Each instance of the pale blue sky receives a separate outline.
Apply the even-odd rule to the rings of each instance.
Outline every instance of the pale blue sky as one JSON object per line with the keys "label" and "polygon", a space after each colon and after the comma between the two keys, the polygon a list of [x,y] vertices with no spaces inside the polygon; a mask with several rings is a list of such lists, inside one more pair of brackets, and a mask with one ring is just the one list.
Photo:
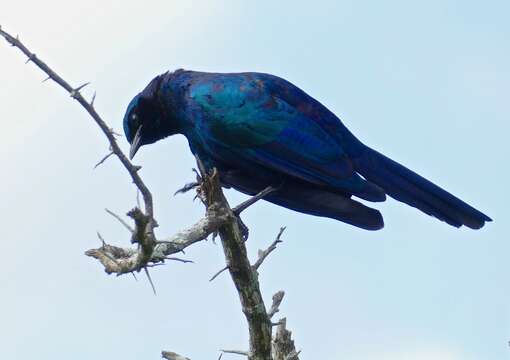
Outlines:
{"label": "pale blue sky", "polygon": [[[280,314],[287,317],[303,359],[382,360],[500,360],[510,357],[510,307],[508,217],[509,154],[507,143],[510,115],[510,3],[506,1],[311,1],[152,1],[68,2],[54,0],[2,4],[0,23],[8,31],[18,33],[31,49],[74,84],[92,81],[87,96],[97,89],[97,110],[119,131],[126,104],[154,75],[178,68],[213,71],[263,71],[286,77],[333,110],[355,134],[371,146],[420,173],[487,213],[496,220],[479,231],[452,228],[392,199],[376,206],[384,213],[386,229],[369,233],[339,222],[307,216],[262,203],[251,208],[244,217],[251,230],[249,246],[252,257],[273,239],[281,225],[286,225],[285,241],[262,268],[261,283],[266,302],[280,288],[287,292]],[[0,120],[2,125],[0,199],[2,271],[0,275],[0,359],[158,359],[161,348],[176,351],[193,359],[217,359],[219,348],[247,348],[247,331],[234,288],[227,274],[209,284],[208,278],[224,265],[221,247],[210,242],[196,245],[186,253],[196,264],[171,264],[152,272],[159,294],[155,298],[145,280],[136,282],[130,277],[107,277],[96,263],[82,255],[85,250],[99,245],[96,229],[111,243],[127,245],[127,233],[102,211],[105,206],[122,213],[134,206],[134,188],[115,159],[92,171],[92,167],[107,151],[106,141],[84,111],[52,82],[39,83],[45,77],[15,50],[0,43]],[[142,149],[136,159],[155,196],[161,237],[194,223],[204,212],[191,195],[171,197],[176,188],[191,180],[193,161],[183,138],[175,137]],[[229,191],[233,204],[243,197]]]}

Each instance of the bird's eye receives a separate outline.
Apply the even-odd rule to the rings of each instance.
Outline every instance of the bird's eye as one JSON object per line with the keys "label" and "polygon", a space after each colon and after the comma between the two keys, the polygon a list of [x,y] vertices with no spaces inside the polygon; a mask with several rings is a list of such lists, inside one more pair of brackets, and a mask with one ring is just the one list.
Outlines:
{"label": "bird's eye", "polygon": [[136,113],[134,113],[131,115],[131,119],[132,121],[136,121],[138,117]]}

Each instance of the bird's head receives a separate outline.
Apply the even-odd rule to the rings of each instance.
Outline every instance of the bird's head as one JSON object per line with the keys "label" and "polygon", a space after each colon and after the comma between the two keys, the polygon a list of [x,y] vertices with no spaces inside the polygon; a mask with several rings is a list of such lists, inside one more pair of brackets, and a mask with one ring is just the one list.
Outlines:
{"label": "bird's head", "polygon": [[153,143],[175,133],[172,128],[172,118],[166,109],[161,99],[160,88],[164,75],[160,75],[151,81],[147,87],[140,93],[135,96],[128,105],[123,121],[123,125],[126,138],[131,145],[129,155],[131,160],[141,146]]}

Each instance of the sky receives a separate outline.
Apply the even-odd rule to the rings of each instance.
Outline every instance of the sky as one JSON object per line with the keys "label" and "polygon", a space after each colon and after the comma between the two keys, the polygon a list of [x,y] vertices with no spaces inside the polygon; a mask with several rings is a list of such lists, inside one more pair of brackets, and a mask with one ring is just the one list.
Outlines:
{"label": "sky", "polygon": [[[386,228],[377,232],[364,231],[340,222],[304,215],[262,202],[250,208],[242,218],[251,230],[248,248],[252,259],[274,239],[281,225],[288,226],[281,245],[261,267],[260,281],[266,304],[280,288],[287,292],[279,314],[286,317],[302,359],[343,360],[391,359],[498,360],[509,358],[510,322],[510,247],[507,230],[509,169],[507,140],[510,129],[510,30],[508,1],[291,1],[98,1],[76,2],[51,0],[1,3],[0,24],[5,30],[19,35],[28,47],[74,85],[92,82],[83,92],[89,99],[96,90],[96,109],[118,132],[127,103],[157,74],[180,68],[215,72],[258,71],[276,74],[293,82],[331,109],[362,141],[423,175],[491,216],[495,220],[479,231],[455,229],[391,199],[375,206],[384,214]],[[0,359],[158,359],[161,349],[175,351],[193,360],[218,358],[218,348],[248,349],[247,328],[233,284],[226,273],[211,283],[207,279],[225,265],[221,246],[210,241],[198,243],[185,253],[195,264],[172,263],[151,272],[159,294],[154,296],[145,278],[107,276],[96,261],[86,257],[83,251],[100,245],[96,230],[110,243],[128,246],[129,234],[104,211],[104,207],[123,214],[135,205],[135,189],[117,160],[111,159],[94,171],[93,167],[108,151],[107,141],[82,108],[52,82],[41,83],[45,76],[14,49],[0,41],[0,119],[2,138],[0,145],[0,211],[2,268],[0,275]],[[193,160],[184,137],[173,137],[139,150],[135,163],[144,166],[140,173],[154,193],[159,236],[165,237],[196,222],[203,214],[203,206],[190,194],[174,197],[174,190],[193,179]],[[244,196],[228,190],[227,195],[233,205],[243,200]],[[129,149],[125,139],[119,139],[124,150]]]}

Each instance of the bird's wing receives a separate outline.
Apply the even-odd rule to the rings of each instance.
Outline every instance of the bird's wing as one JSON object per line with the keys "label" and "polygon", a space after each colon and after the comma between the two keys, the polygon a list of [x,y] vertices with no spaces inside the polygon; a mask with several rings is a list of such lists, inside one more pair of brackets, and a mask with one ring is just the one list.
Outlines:
{"label": "bird's wing", "polygon": [[[310,115],[314,111],[313,107],[324,107],[308,96],[304,96],[300,99],[293,90],[298,88],[289,83],[278,84],[282,79],[263,74],[246,73],[220,75],[194,83],[189,90],[189,95],[197,120],[198,132],[209,153],[241,168],[254,163],[291,176],[316,184],[332,187],[372,200],[382,200],[384,193],[379,188],[375,189],[354,171],[353,163],[345,151],[338,137]],[[324,109],[316,109],[318,113]]]}

